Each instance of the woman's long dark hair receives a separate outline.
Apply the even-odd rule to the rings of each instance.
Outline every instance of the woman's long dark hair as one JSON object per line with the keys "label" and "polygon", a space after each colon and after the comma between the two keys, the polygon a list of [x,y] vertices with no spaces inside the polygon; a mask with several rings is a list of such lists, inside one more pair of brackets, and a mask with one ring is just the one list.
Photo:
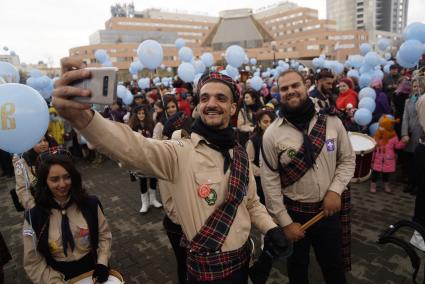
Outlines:
{"label": "woman's long dark hair", "polygon": [[[149,112],[148,107],[147,105],[141,105],[134,108],[134,109],[132,114],[128,123],[130,127],[133,131],[144,130],[147,130],[152,136],[154,125],[154,124],[151,113]],[[140,122],[137,116],[138,111],[141,111],[139,110],[143,110],[145,114],[145,117],[143,123],[143,130],[142,128],[140,124]]]}
{"label": "woman's long dark hair", "polygon": [[166,122],[166,118],[165,111],[166,111],[162,101],[160,100],[159,100],[155,102],[155,106],[162,109],[162,112],[156,113],[155,124],[160,123],[162,123],[164,126]]}
{"label": "woman's long dark hair", "polygon": [[53,165],[58,165],[63,167],[68,173],[70,175],[71,181],[70,197],[72,201],[76,203],[77,207],[81,210],[85,206],[85,202],[88,195],[84,188],[82,186],[82,179],[80,174],[73,163],[71,158],[62,154],[47,154],[40,163],[37,169],[37,182],[34,196],[36,205],[47,212],[51,210],[55,201],[51,192],[47,184],[47,180],[50,170]]}
{"label": "woman's long dark hair", "polygon": [[263,107],[255,113],[255,119],[257,123],[256,124],[253,133],[253,135],[261,136],[265,133],[264,132],[259,125],[260,122],[262,118],[266,115],[268,115],[270,118],[272,123],[275,120],[276,116],[274,110],[268,107]]}

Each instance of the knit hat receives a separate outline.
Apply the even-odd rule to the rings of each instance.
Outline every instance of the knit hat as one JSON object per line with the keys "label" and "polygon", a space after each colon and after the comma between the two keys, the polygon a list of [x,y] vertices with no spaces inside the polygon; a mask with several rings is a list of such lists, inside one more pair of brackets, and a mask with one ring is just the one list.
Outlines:
{"label": "knit hat", "polygon": [[341,78],[339,81],[341,84],[341,82],[347,84],[347,86],[351,89],[353,89],[353,83],[351,79],[344,77],[345,78]]}
{"label": "knit hat", "polygon": [[199,93],[202,87],[206,84],[210,82],[218,82],[224,84],[229,87],[232,93],[233,97],[233,102],[237,102],[240,96],[239,88],[238,88],[237,84],[232,78],[228,76],[218,72],[212,71],[213,72],[204,73],[200,79],[199,79],[197,87],[198,93]]}
{"label": "knit hat", "polygon": [[370,87],[374,88],[375,87],[379,89],[382,89],[383,87],[382,80],[378,79],[374,79],[373,81],[372,79],[372,83],[371,81]]}
{"label": "knit hat", "polygon": [[379,126],[377,131],[376,132],[374,137],[376,142],[378,143],[378,145],[382,146],[386,145],[389,140],[393,137],[397,135],[394,129],[394,125],[400,121],[399,119],[393,119],[389,116],[387,115],[383,115],[379,120]]}

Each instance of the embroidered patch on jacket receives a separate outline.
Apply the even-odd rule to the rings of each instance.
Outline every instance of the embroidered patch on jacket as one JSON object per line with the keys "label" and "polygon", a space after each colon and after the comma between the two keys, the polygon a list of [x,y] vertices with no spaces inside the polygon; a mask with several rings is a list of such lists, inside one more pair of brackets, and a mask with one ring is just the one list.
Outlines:
{"label": "embroidered patch on jacket", "polygon": [[288,150],[288,154],[287,152],[288,157],[292,159],[293,158],[295,157],[296,153],[297,152],[293,149],[291,148],[289,149]]}
{"label": "embroidered patch on jacket", "polygon": [[334,139],[327,139],[325,143],[326,145],[327,151],[330,152],[335,151],[335,143]]}
{"label": "embroidered patch on jacket", "polygon": [[23,231],[23,235],[26,236],[31,236],[31,238],[34,234],[35,233],[33,229],[31,228],[24,228]]}
{"label": "embroidered patch on jacket", "polygon": [[55,252],[59,251],[59,245],[58,241],[49,241],[48,245],[49,247],[49,251],[50,249],[51,253],[55,253]]}

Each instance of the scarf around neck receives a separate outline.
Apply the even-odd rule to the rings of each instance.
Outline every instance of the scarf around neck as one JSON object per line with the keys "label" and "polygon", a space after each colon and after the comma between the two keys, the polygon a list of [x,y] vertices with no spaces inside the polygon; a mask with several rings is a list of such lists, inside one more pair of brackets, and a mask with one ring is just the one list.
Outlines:
{"label": "scarf around neck", "polygon": [[308,166],[310,167],[314,164],[313,149],[312,143],[308,135],[308,131],[309,123],[316,113],[314,104],[311,99],[307,98],[305,102],[299,107],[295,109],[290,109],[282,105],[278,115],[291,123],[302,133],[303,137],[303,145],[305,149],[305,159]]}

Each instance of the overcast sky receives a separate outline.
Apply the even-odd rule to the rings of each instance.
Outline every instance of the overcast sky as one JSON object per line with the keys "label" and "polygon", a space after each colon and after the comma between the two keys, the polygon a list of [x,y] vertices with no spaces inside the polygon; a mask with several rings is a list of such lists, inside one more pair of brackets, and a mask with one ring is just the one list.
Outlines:
{"label": "overcast sky", "polygon": [[[131,1],[113,0],[44,0],[40,1],[30,0],[0,0],[0,53],[3,52],[3,45],[13,50],[20,56],[21,62],[30,63],[35,63],[40,60],[51,63],[58,67],[60,57],[67,56],[70,48],[89,44],[88,36],[97,30],[104,28],[104,22],[110,18],[110,5],[117,3],[126,3]],[[136,11],[154,7],[158,8],[177,9],[185,11],[207,13],[213,16],[217,16],[219,11],[228,9],[245,8],[251,8],[256,9],[279,2],[278,0],[194,0],[135,0],[134,3]],[[418,21],[425,22],[425,0],[409,0],[409,13],[408,22]],[[293,0],[301,6],[309,7],[319,10],[319,18],[326,18],[326,0]]]}

